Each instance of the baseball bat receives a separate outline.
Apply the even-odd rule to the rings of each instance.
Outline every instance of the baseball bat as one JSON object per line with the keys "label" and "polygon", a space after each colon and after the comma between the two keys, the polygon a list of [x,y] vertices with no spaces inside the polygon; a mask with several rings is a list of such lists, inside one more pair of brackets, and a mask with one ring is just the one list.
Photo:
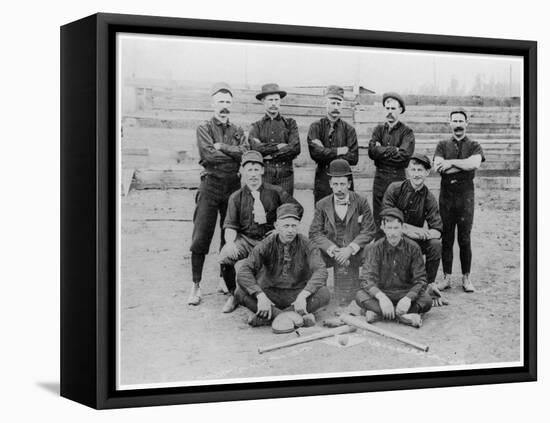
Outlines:
{"label": "baseball bat", "polygon": [[336,328],[329,329],[318,332],[311,335],[300,337],[283,342],[264,347],[259,347],[258,351],[260,354],[271,351],[288,347],[304,343],[337,335],[356,331],[356,328],[348,325],[344,325]]}
{"label": "baseball bat", "polygon": [[347,325],[362,329],[390,338],[394,339],[425,352],[429,351],[429,346],[427,345],[421,344],[414,341],[388,331],[377,327],[349,314],[342,314],[338,317]]}

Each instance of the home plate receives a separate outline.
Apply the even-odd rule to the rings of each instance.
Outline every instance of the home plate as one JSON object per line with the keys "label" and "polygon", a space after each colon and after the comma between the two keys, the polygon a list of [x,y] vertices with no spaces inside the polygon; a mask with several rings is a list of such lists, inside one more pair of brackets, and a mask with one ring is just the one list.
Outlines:
{"label": "home plate", "polygon": [[344,348],[356,345],[365,342],[365,337],[361,335],[357,334],[345,334],[341,335],[334,336],[320,340],[324,343],[335,346],[340,348]]}

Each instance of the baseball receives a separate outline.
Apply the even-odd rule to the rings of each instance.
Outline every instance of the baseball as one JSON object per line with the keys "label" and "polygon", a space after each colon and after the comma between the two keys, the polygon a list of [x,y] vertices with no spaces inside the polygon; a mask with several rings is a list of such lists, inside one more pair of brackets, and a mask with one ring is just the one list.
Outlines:
{"label": "baseball", "polygon": [[347,345],[349,338],[347,334],[342,334],[344,335],[339,335],[337,338],[339,344],[343,346]]}

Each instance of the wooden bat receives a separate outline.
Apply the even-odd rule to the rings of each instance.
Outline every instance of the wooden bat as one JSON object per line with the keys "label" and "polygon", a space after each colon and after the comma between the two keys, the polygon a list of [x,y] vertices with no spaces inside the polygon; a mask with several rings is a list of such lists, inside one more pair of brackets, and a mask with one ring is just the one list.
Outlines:
{"label": "wooden bat", "polygon": [[317,340],[345,333],[353,332],[357,329],[352,326],[345,325],[335,328],[329,329],[318,332],[311,335],[307,336],[300,337],[283,342],[275,344],[265,347],[259,347],[258,351],[260,354],[271,351]]}
{"label": "wooden bat", "polygon": [[362,329],[397,340],[425,352],[429,351],[429,346],[421,344],[386,330],[380,328],[368,323],[365,321],[354,316],[347,314],[342,314],[338,317],[347,325]]}

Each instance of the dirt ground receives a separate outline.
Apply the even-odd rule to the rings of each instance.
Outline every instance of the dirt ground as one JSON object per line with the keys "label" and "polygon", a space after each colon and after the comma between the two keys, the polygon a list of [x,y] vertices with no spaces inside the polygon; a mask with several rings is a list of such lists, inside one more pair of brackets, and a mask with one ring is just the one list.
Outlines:
{"label": "dirt ground", "polygon": [[[451,305],[433,309],[425,315],[423,328],[415,329],[392,322],[380,322],[376,325],[430,346],[429,352],[421,352],[391,339],[364,332],[353,334],[345,348],[330,340],[312,342],[263,354],[258,353],[257,348],[294,338],[297,334],[274,335],[269,327],[251,328],[245,323],[250,311],[240,306],[231,315],[220,312],[226,297],[216,291],[218,276],[215,253],[219,242],[219,229],[215,234],[210,253],[207,257],[202,285],[203,301],[199,307],[188,306],[186,302],[191,284],[190,255],[189,251],[195,190],[132,190],[122,201],[120,353],[121,360],[120,385],[165,383],[257,377],[412,368],[511,362],[520,361],[520,232],[519,191],[477,191],[475,221],[472,236],[474,258],[472,275],[477,291],[474,295],[462,291],[457,275],[455,285],[445,293]],[[306,208],[302,231],[306,233],[311,220],[313,199],[311,191],[296,191],[295,196]],[[322,330],[321,321],[334,315],[338,307],[331,305],[317,314],[317,327],[299,330],[302,336]],[[459,274],[458,249],[455,254],[455,275]],[[333,279],[329,276],[329,288]]]}

